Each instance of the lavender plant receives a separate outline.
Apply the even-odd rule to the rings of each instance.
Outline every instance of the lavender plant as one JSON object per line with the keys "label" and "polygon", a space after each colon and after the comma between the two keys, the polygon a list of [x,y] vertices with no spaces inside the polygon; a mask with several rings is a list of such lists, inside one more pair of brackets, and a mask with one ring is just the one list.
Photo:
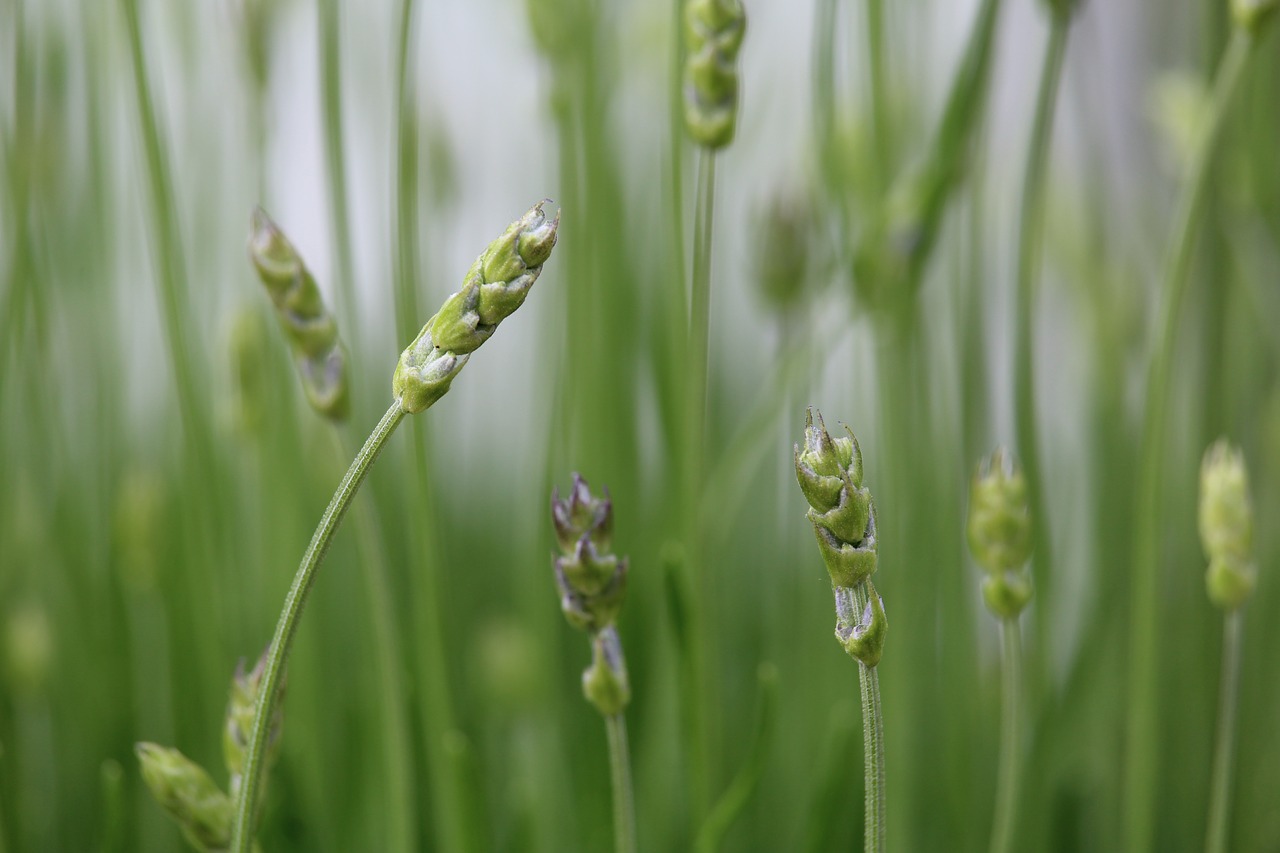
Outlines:
{"label": "lavender plant", "polygon": [[804,448],[794,446],[796,478],[809,505],[806,516],[813,526],[818,547],[831,579],[837,618],[835,636],[843,649],[858,661],[863,711],[865,800],[864,850],[868,853],[882,853],[886,848],[884,788],[885,774],[883,723],[877,667],[881,657],[888,625],[882,600],[870,579],[878,566],[875,511],[869,490],[863,486],[862,455],[854,433],[846,427],[847,437],[831,438],[819,413],[815,426],[812,407],[806,417]]}
{"label": "lavender plant", "polygon": [[605,719],[608,737],[614,804],[615,847],[618,853],[634,853],[637,847],[631,775],[624,712],[631,695],[624,655],[614,621],[625,597],[628,561],[611,553],[613,522],[612,504],[606,489],[603,497],[593,497],[585,480],[575,472],[569,497],[562,500],[555,489],[551,502],[552,521],[561,553],[554,561],[556,585],[560,595],[561,608],[570,624],[588,634],[592,649],[592,662],[582,675],[583,694]]}
{"label": "lavender plant", "polygon": [[258,697],[242,787],[237,798],[231,849],[239,853],[250,852],[267,745],[269,724],[279,699],[278,689],[306,599],[319,566],[344,515],[384,445],[405,415],[424,411],[445,395],[473,352],[489,338],[503,320],[521,306],[556,244],[559,216],[548,222],[539,203],[510,225],[475,261],[465,278],[461,290],[450,296],[401,355],[392,380],[394,401],[366,441],[340,483],[309,544],[290,589],[270,647]]}
{"label": "lavender plant", "polygon": [[1032,585],[1026,564],[1031,555],[1032,527],[1025,477],[1013,454],[1000,447],[979,466],[971,483],[967,535],[973,557],[985,574],[982,585],[982,594],[987,607],[1001,622],[1003,712],[998,786],[990,849],[994,853],[1005,853],[1012,849],[1012,837],[1017,814],[1020,731],[1019,721],[1021,682],[1021,642],[1018,618],[1032,596]]}

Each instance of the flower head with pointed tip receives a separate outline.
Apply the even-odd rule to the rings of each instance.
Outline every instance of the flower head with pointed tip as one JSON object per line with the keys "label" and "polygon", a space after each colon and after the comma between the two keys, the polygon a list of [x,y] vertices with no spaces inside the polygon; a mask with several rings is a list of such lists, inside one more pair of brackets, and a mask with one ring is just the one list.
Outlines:
{"label": "flower head with pointed tip", "polygon": [[1253,514],[1248,488],[1248,480],[1242,453],[1224,440],[1219,440],[1206,451],[1201,467],[1198,523],[1203,546],[1210,563],[1206,575],[1207,592],[1214,604],[1226,610],[1234,610],[1247,600],[1256,582],[1256,572],[1252,557]]}
{"label": "flower head with pointed tip", "polygon": [[554,562],[557,586],[561,594],[562,609],[573,626],[595,633],[612,624],[625,596],[628,561],[610,553],[613,526],[612,505],[606,489],[603,497],[593,496],[585,480],[576,473],[568,498],[561,500],[558,490],[553,492],[551,504],[553,525],[562,554]]}
{"label": "flower head with pointed tip", "polygon": [[999,448],[979,465],[971,483],[967,533],[970,548],[976,562],[987,573],[981,586],[984,600],[991,613],[1004,618],[1015,618],[1032,598],[1032,588],[1026,564],[1031,554],[1031,521],[1025,477],[1015,456],[1004,448]]}

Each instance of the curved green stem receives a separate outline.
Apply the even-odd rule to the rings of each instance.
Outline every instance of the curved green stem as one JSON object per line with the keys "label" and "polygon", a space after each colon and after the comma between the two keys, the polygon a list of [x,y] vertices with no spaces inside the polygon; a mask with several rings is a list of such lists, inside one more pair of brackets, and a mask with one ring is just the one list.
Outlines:
{"label": "curved green stem", "polygon": [[[885,771],[883,717],[877,669],[858,661],[863,727],[864,778],[864,853],[882,853],[886,850]],[[854,590],[855,613],[861,614],[867,606],[869,594],[866,583],[861,583]]]}
{"label": "curved green stem", "polygon": [[1219,708],[1206,845],[1206,853],[1226,853],[1231,800],[1231,787],[1234,758],[1242,640],[1242,613],[1238,609],[1227,614],[1224,625],[1222,671],[1219,704]]}
{"label": "curved green stem", "polygon": [[631,773],[624,713],[605,716],[609,744],[616,853],[636,853],[636,830]]}
{"label": "curved green stem", "polygon": [[1181,310],[1186,298],[1196,236],[1204,213],[1209,175],[1222,125],[1248,60],[1257,42],[1255,36],[1236,26],[1216,74],[1210,105],[1179,201],[1164,270],[1164,298],[1156,346],[1149,368],[1140,481],[1137,502],[1130,625],[1131,631],[1123,848],[1130,853],[1149,853],[1153,843],[1157,773],[1157,746],[1160,734],[1158,703],[1159,642],[1158,629],[1158,573],[1171,370]]}
{"label": "curved green stem", "polygon": [[990,849],[992,853],[1008,853],[1012,848],[1012,842],[1017,812],[1020,733],[1019,697],[1021,690],[1021,639],[1017,618],[1006,618],[1001,621],[1002,654],[1002,724],[996,804]]}
{"label": "curved green stem", "polygon": [[316,571],[328,550],[337,529],[369,470],[388,439],[405,415],[397,400],[392,404],[368,438],[344,476],[320,521],[307,548],[288,594],[273,637],[257,699],[251,739],[246,757],[243,781],[238,793],[231,849],[235,853],[248,853],[252,850],[256,808],[263,774],[269,722],[276,706],[281,679],[307,596],[314,581]]}
{"label": "curved green stem", "polygon": [[[1038,426],[1035,415],[1035,375],[1032,339],[1035,291],[1041,264],[1045,214],[1045,183],[1055,110],[1064,60],[1070,19],[1067,14],[1053,14],[1040,75],[1039,86],[1021,193],[1014,310],[1015,322],[1014,395],[1016,438],[1024,466],[1031,514],[1034,557],[1032,567],[1035,586],[1047,599],[1054,577],[1052,570],[1052,545],[1041,474]],[[1041,662],[1048,658],[1049,619],[1037,619],[1037,640],[1034,653]],[[1043,684],[1043,666],[1034,666],[1032,677],[1036,683]]]}

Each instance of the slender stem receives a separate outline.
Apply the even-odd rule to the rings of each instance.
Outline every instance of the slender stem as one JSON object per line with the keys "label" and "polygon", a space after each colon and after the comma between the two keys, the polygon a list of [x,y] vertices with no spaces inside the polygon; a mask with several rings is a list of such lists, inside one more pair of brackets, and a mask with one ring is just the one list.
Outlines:
{"label": "slender stem", "polygon": [[[1054,117],[1070,23],[1068,14],[1053,14],[1041,71],[1033,125],[1028,147],[1021,194],[1014,317],[1015,321],[1014,393],[1016,436],[1026,476],[1034,542],[1032,568],[1036,588],[1046,597],[1054,579],[1049,515],[1046,511],[1041,471],[1038,428],[1035,413],[1035,375],[1032,337],[1035,291],[1040,269],[1044,234],[1045,204],[1044,190]],[[1036,619],[1037,632],[1035,653],[1040,662],[1048,657],[1049,619]],[[1043,685],[1043,665],[1033,666],[1032,678],[1036,684]]]}
{"label": "slender stem", "polygon": [[343,139],[343,113],[341,91],[341,24],[338,0],[318,0],[318,21],[323,133],[330,202],[330,220],[335,253],[337,286],[346,323],[353,327],[357,326],[358,310],[355,296],[354,265],[345,172],[345,159]]}
{"label": "slender stem", "polygon": [[1001,623],[1002,651],[1002,726],[996,804],[990,849],[992,853],[1008,853],[1011,849],[1017,812],[1020,735],[1019,697],[1021,690],[1021,644],[1020,629],[1016,618],[1004,618]]}
{"label": "slender stem", "polygon": [[866,23],[868,76],[871,95],[873,139],[877,164],[875,170],[877,183],[876,190],[878,195],[882,197],[887,189],[888,176],[892,174],[891,151],[892,151],[887,71],[884,47],[885,36],[884,15],[884,0],[866,0]]}
{"label": "slender stem", "polygon": [[231,848],[234,853],[248,853],[252,849],[256,809],[263,772],[269,722],[277,704],[280,683],[305,602],[319,567],[346,512],[372,465],[388,439],[405,415],[398,401],[392,404],[368,438],[344,476],[320,521],[307,548],[288,594],[274,634],[257,699],[251,739],[246,757],[243,781],[238,792]]}
{"label": "slender stem", "polygon": [[685,558],[681,568],[686,572],[688,597],[684,613],[690,625],[686,635],[688,650],[684,657],[686,689],[682,693],[687,724],[688,749],[694,820],[699,823],[705,815],[710,801],[710,777],[709,738],[703,704],[705,656],[699,589],[705,574],[702,562],[702,538],[698,510],[705,481],[705,436],[708,400],[708,385],[711,265],[715,185],[715,153],[702,148],[698,160],[698,182],[696,196],[688,339],[685,362],[686,375],[683,494]]}
{"label": "slender stem", "polygon": [[1154,839],[1155,791],[1158,778],[1157,746],[1161,730],[1158,710],[1159,635],[1158,591],[1164,468],[1167,445],[1168,403],[1171,373],[1179,321],[1186,298],[1196,235],[1204,213],[1208,177],[1224,119],[1257,40],[1247,30],[1236,27],[1216,73],[1210,105],[1178,205],[1163,276],[1165,297],[1148,376],[1144,434],[1136,518],[1130,626],[1131,632],[1123,849],[1132,853],[1149,853]]}
{"label": "slender stem", "polygon": [[[377,521],[371,503],[356,503],[354,510],[356,543],[368,599],[376,676],[381,694],[379,711],[387,789],[386,820],[390,851],[411,851],[418,849],[413,804],[413,782],[411,736],[407,716],[407,692],[402,668],[399,664],[400,633],[385,555],[378,536]],[[333,430],[335,450],[345,459],[344,440]]]}
{"label": "slender stem", "polygon": [[[858,661],[863,722],[864,786],[865,817],[864,822],[864,853],[883,853],[886,849],[885,774],[883,718],[877,668],[868,666]],[[868,603],[868,590],[865,583],[861,583],[854,590],[855,613],[862,614]]]}
{"label": "slender stem", "polygon": [[635,853],[637,846],[631,770],[624,713],[605,716],[609,744],[616,853]]}
{"label": "slender stem", "polygon": [[1218,723],[1213,768],[1206,848],[1206,853],[1225,853],[1228,849],[1228,820],[1231,812],[1232,774],[1234,759],[1242,641],[1242,612],[1238,609],[1227,614],[1224,622],[1222,676],[1220,690]]}

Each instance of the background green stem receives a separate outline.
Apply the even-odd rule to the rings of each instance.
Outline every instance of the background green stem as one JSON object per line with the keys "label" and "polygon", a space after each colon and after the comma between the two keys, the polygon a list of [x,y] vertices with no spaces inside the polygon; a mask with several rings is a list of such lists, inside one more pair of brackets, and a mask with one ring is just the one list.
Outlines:
{"label": "background green stem", "polygon": [[616,853],[636,853],[636,830],[632,779],[624,713],[617,713],[605,717],[609,745]]}
{"label": "background green stem", "polygon": [[345,150],[343,142],[343,113],[341,91],[341,20],[338,0],[318,0],[318,22],[323,132],[330,205],[330,220],[336,266],[334,273],[343,314],[352,331],[358,326],[358,307],[355,295],[355,276],[345,172]]}
{"label": "background green stem", "polygon": [[369,470],[388,439],[405,415],[398,400],[392,404],[368,438],[343,478],[320,521],[307,548],[288,594],[273,637],[257,698],[252,734],[245,762],[244,776],[236,803],[236,813],[231,849],[235,853],[248,853],[252,849],[256,810],[262,776],[269,723],[278,700],[279,686],[307,597],[315,578],[315,573],[328,550],[337,529]]}
{"label": "background green stem", "polygon": [[1245,29],[1236,27],[1216,73],[1210,104],[1177,208],[1163,276],[1164,300],[1148,377],[1134,548],[1130,649],[1123,848],[1130,853],[1150,853],[1154,839],[1155,795],[1158,773],[1157,748],[1160,732],[1158,698],[1160,659],[1158,589],[1165,460],[1168,440],[1167,426],[1171,371],[1182,307],[1186,300],[1195,240],[1204,213],[1208,177],[1225,116],[1257,40]]}
{"label": "background green stem", "polygon": [[999,771],[990,850],[994,853],[1007,853],[1012,849],[1012,841],[1017,817],[1020,733],[1019,697],[1021,690],[1021,642],[1020,629],[1016,618],[1004,618],[1001,622],[1002,654],[1002,708]]}
{"label": "background green stem", "polygon": [[1226,614],[1224,624],[1221,683],[1206,846],[1206,853],[1227,853],[1228,823],[1231,811],[1232,773],[1234,760],[1242,637],[1242,612],[1238,609]]}
{"label": "background green stem", "polygon": [[[1014,408],[1018,449],[1024,465],[1032,523],[1033,549],[1032,569],[1035,588],[1048,601],[1055,578],[1052,568],[1053,547],[1042,476],[1039,435],[1035,411],[1036,401],[1033,337],[1035,292],[1041,264],[1046,203],[1044,190],[1052,131],[1070,21],[1067,14],[1053,14],[1042,66],[1031,135],[1028,145],[1020,206],[1015,301]],[[1037,619],[1033,684],[1039,687],[1034,693],[1038,699],[1046,683],[1046,662],[1051,659],[1050,638],[1050,621],[1044,613]]]}

